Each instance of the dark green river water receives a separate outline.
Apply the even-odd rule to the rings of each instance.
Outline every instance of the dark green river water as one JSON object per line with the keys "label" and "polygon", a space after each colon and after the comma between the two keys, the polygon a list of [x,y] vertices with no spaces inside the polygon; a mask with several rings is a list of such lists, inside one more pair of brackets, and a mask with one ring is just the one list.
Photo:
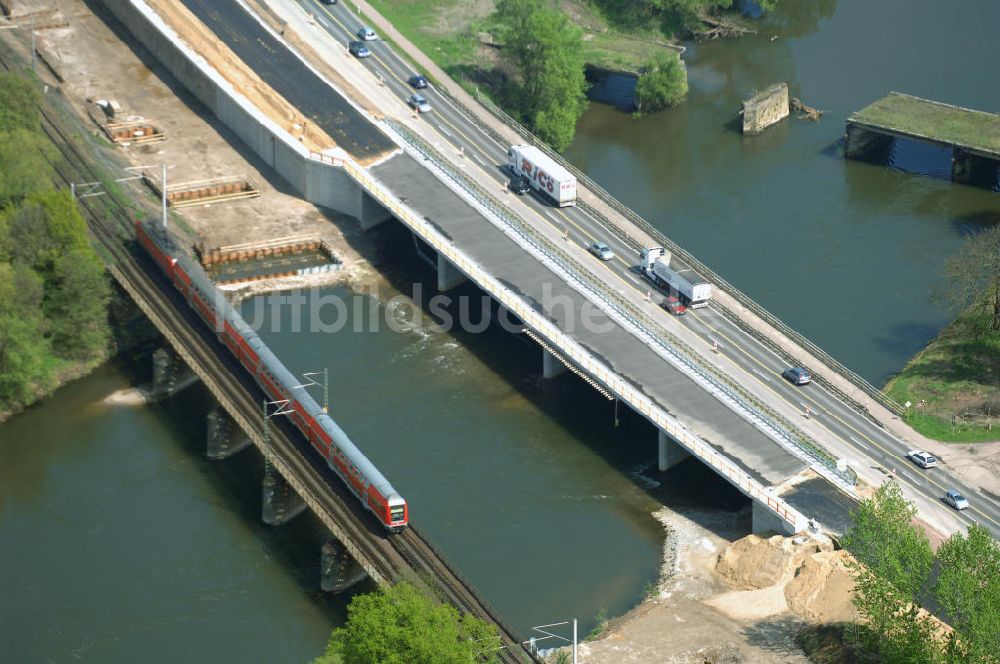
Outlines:
{"label": "dark green river water", "polygon": [[[761,23],[759,37],[689,47],[691,94],[684,106],[637,121],[595,103],[584,117],[569,155],[577,165],[731,281],[863,375],[881,382],[942,327],[948,315],[931,297],[937,268],[968,232],[1000,217],[1000,195],[880,166],[843,161],[838,143],[847,116],[892,89],[983,110],[1000,111],[1000,91],[994,72],[1000,51],[1000,5],[992,3],[801,1]],[[124,373],[112,365],[58,392],[54,398],[0,427],[0,661],[306,661],[320,652],[331,627],[341,623],[347,598],[318,593],[318,555],[325,533],[309,515],[276,530],[259,524],[261,462],[254,451],[222,463],[203,461],[204,419],[211,400],[199,386],[158,407],[107,405],[105,398],[129,385]],[[414,518],[517,628],[580,617],[585,632],[602,609],[618,614],[637,602],[657,573],[663,531],[648,514],[660,502],[691,506],[696,491],[718,482],[694,469],[663,478],[645,468],[655,460],[654,431],[627,413],[615,429],[611,404],[572,377],[542,382],[538,349],[501,331],[436,335],[427,324],[406,332],[292,333],[288,310],[261,333],[295,372],[330,369],[332,414],[409,500]],[[759,137],[745,140],[734,128],[740,100],[776,81],[786,81],[804,102],[827,112],[818,124],[791,119]],[[380,302],[419,279],[430,291],[431,270],[414,258],[407,234],[389,228],[377,231],[375,264],[390,278]],[[935,151],[900,145],[892,164],[932,175],[948,169]],[[722,490],[702,507],[729,510],[739,503]],[[362,297],[353,315],[369,316],[375,301]],[[352,302],[352,293],[333,288],[318,294]]]}

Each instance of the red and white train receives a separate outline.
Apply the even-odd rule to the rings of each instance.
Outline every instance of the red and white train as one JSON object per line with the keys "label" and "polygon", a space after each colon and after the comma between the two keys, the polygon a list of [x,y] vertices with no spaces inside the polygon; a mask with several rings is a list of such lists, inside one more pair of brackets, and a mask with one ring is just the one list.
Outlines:
{"label": "red and white train", "polygon": [[389,482],[355,445],[346,434],[316,402],[239,314],[196,263],[177,250],[161,228],[136,221],[136,240],[169,278],[191,307],[210,327],[272,400],[288,400],[291,420],[330,467],[388,530],[397,532],[408,524],[408,508],[406,502],[393,488]]}

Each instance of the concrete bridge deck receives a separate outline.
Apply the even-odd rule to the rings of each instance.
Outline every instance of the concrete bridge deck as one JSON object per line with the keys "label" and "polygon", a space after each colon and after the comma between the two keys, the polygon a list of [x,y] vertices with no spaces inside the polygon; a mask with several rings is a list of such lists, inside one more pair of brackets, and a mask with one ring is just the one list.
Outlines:
{"label": "concrete bridge deck", "polygon": [[847,124],[864,127],[870,130],[956,147],[979,156],[1000,160],[1000,115],[964,108],[896,92],[889,94],[850,116]]}

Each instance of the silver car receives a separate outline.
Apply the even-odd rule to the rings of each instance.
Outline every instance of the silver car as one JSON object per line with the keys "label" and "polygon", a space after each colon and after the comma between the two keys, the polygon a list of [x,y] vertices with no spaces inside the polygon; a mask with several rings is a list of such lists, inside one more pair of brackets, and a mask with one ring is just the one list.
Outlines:
{"label": "silver car", "polygon": [[924,451],[910,450],[907,455],[914,463],[922,468],[927,469],[937,466],[938,460],[932,455]]}
{"label": "silver car", "polygon": [[604,261],[609,261],[614,259],[615,255],[608,245],[603,242],[595,242],[590,244],[588,248],[590,252],[599,258]]}
{"label": "silver car", "polygon": [[421,95],[417,94],[412,94],[407,101],[408,105],[419,113],[426,113],[431,112],[432,108],[425,98]]}
{"label": "silver car", "polygon": [[966,498],[961,495],[957,490],[948,490],[945,495],[945,501],[956,510],[961,510],[968,509],[969,504]]}

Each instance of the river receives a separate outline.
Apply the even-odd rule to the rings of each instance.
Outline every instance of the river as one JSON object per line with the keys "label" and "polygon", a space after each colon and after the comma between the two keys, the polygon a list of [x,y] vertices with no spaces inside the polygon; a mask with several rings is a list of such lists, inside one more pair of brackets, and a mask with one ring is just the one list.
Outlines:
{"label": "river", "polygon": [[[732,282],[864,376],[882,382],[949,320],[933,295],[936,269],[969,231],[1000,218],[998,195],[880,166],[844,161],[838,143],[846,117],[892,89],[983,110],[1000,109],[1000,89],[990,82],[997,58],[1000,6],[985,0],[954,5],[924,0],[901,4],[826,0],[783,4],[777,15],[760,22],[760,36],[689,46],[690,98],[683,106],[637,120],[595,103],[583,118],[568,156],[591,176]],[[259,524],[260,459],[252,450],[224,463],[202,459],[207,393],[198,386],[155,408],[107,404],[104,400],[136,378],[111,364],[0,427],[0,656],[6,661],[306,661],[320,652],[330,628],[341,623],[349,596],[327,597],[317,592],[317,562],[323,531],[309,515],[274,530]],[[587,632],[599,612],[619,613],[636,602],[657,572],[662,531],[648,514],[658,502],[691,504],[688,488],[716,480],[692,470],[660,478],[647,468],[656,453],[652,429],[625,413],[615,428],[613,406],[571,377],[549,382],[540,380],[538,349],[495,329],[479,334],[435,334],[427,324],[412,330],[317,335],[290,332],[291,320],[282,319],[282,329],[261,330],[295,372],[330,369],[331,412],[410,500],[417,521],[517,628],[580,617]],[[791,119],[756,138],[743,138],[734,127],[740,100],[776,81],[788,81],[794,96],[827,112],[818,123]],[[412,256],[405,233],[381,228],[375,264],[389,276],[381,301],[419,280],[430,290],[431,271]],[[942,172],[940,154],[901,145],[892,162],[915,171]],[[357,313],[365,317],[377,302],[362,297]],[[354,300],[343,288],[316,294]],[[710,508],[733,507],[724,491]]]}

